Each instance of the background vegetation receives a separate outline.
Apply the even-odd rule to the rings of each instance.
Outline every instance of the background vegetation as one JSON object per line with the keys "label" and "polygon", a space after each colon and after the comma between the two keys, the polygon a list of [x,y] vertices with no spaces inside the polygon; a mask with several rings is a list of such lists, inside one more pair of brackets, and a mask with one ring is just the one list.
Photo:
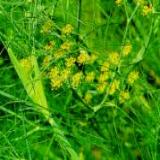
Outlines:
{"label": "background vegetation", "polygon": [[[159,60],[160,56],[160,0],[89,0],[1,0],[0,3],[0,159],[5,160],[60,160],[64,159],[81,160],[160,160],[160,112],[159,108],[160,104],[160,64]],[[66,64],[70,73],[68,65],[72,66],[71,74],[66,76]],[[66,62],[71,56],[73,61]],[[85,78],[89,75],[89,79]]]}

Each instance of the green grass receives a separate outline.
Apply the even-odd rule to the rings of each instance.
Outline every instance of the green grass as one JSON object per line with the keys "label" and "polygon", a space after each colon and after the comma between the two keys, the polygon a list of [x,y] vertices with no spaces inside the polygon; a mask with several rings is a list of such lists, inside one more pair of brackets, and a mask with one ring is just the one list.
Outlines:
{"label": "green grass", "polygon": [[[114,0],[12,0],[1,0],[0,3],[0,159],[5,160],[107,160],[160,160],[160,127],[159,123],[160,119],[160,112],[159,108],[160,104],[160,61],[159,63],[160,52],[159,48],[160,42],[160,4],[159,0],[145,0],[145,3],[140,5],[134,0],[123,0],[119,6]],[[138,75],[133,84],[129,82],[128,77],[134,70]],[[73,30],[67,34],[64,33],[64,27],[68,24],[73,25]],[[124,56],[124,46],[131,45],[131,50],[127,57]],[[66,62],[70,57],[75,58],[71,68],[66,66]],[[94,80],[89,82],[85,79],[90,72],[94,72]],[[105,71],[101,70],[104,62],[110,63],[109,70]],[[144,6],[150,8],[152,4],[152,11],[144,16]],[[129,94],[128,98],[122,97],[123,90]],[[97,57],[93,63],[89,63],[92,55]],[[65,80],[65,69],[71,72]],[[102,73],[105,73],[105,80],[100,79]],[[80,81],[77,73],[80,73]],[[135,75],[130,78],[133,80]],[[61,82],[60,86],[56,85]]]}

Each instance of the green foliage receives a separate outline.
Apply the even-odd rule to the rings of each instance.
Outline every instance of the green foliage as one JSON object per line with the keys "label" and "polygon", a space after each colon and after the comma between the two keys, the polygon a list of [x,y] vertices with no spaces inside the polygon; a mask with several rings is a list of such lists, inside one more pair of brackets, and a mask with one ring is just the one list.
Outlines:
{"label": "green foliage", "polygon": [[55,1],[47,0],[43,1],[35,0],[1,0],[0,5],[0,120],[0,159],[8,160],[12,159],[23,160],[41,159],[48,160],[125,160],[129,159],[134,160],[159,160],[160,155],[159,150],[159,139],[160,134],[159,129],[159,109],[160,101],[159,97],[160,77],[159,49],[160,35],[160,0],[154,0],[53,0]]}

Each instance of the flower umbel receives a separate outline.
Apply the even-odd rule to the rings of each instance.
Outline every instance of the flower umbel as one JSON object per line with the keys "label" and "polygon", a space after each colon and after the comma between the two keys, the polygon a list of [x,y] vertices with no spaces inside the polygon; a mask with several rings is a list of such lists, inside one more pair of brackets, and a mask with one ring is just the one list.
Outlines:
{"label": "flower umbel", "polygon": [[89,57],[88,63],[91,64],[92,64],[96,61],[97,57],[95,54],[91,54]]}
{"label": "flower umbel", "polygon": [[49,21],[46,21],[42,27],[41,31],[39,32],[43,33],[47,33],[50,32],[53,26],[53,22],[51,20],[47,20]]}
{"label": "flower umbel", "polygon": [[147,16],[148,14],[152,13],[153,8],[151,4],[150,6],[145,5],[142,10],[142,12],[143,16]]}
{"label": "flower umbel", "polygon": [[72,43],[70,42],[65,42],[59,47],[62,49],[68,51],[71,49]]}
{"label": "flower umbel", "polygon": [[120,56],[118,52],[112,52],[109,56],[110,63],[114,65],[118,65],[120,61]]}
{"label": "flower umbel", "polygon": [[122,0],[116,0],[115,2],[117,6],[118,4],[118,6],[122,4]]}
{"label": "flower umbel", "polygon": [[93,82],[93,81],[95,77],[95,73],[93,71],[88,73],[87,73],[85,78],[86,82]]}
{"label": "flower umbel", "polygon": [[135,0],[135,2],[139,5],[144,5],[145,1],[146,0]]}
{"label": "flower umbel", "polygon": [[51,69],[49,73],[49,78],[52,79],[57,78],[55,77],[59,76],[60,73],[58,68],[56,67],[55,67]]}
{"label": "flower umbel", "polygon": [[43,64],[41,64],[45,67],[47,67],[51,61],[52,60],[52,56],[50,55],[46,55],[43,60]]}
{"label": "flower umbel", "polygon": [[49,43],[48,41],[48,44],[44,46],[44,49],[47,51],[51,50],[55,45],[55,42],[54,41],[50,41]]}
{"label": "flower umbel", "polygon": [[84,50],[82,50],[81,52],[80,50],[80,55],[78,56],[77,61],[79,64],[84,64],[88,62],[89,61],[89,57],[88,53]]}
{"label": "flower umbel", "polygon": [[111,85],[109,90],[109,94],[112,95],[116,92],[117,88],[118,90],[119,88],[120,81],[118,80],[114,80]]}
{"label": "flower umbel", "polygon": [[133,71],[129,73],[128,78],[128,83],[132,85],[139,77],[139,72],[137,71]]}
{"label": "flower umbel", "polygon": [[130,96],[128,91],[122,91],[121,90],[120,95],[119,99],[120,103],[123,103],[127,101],[130,97]]}
{"label": "flower umbel", "polygon": [[105,71],[109,71],[110,63],[107,61],[103,63],[101,67],[101,71],[104,72]]}
{"label": "flower umbel", "polygon": [[109,77],[109,72],[103,72],[105,73],[101,73],[98,79],[98,82],[101,83],[105,82]]}
{"label": "flower umbel", "polygon": [[58,49],[54,54],[54,59],[57,60],[63,57],[65,52],[64,50]]}
{"label": "flower umbel", "polygon": [[62,85],[62,80],[60,76],[56,76],[58,77],[51,79],[51,85],[52,89],[56,90],[60,88]]}
{"label": "flower umbel", "polygon": [[130,44],[125,44],[127,45],[123,46],[122,51],[123,56],[129,56],[127,55],[131,52],[132,48],[132,45]]}
{"label": "flower umbel", "polygon": [[88,92],[85,94],[84,100],[88,103],[90,103],[92,99],[92,94]]}
{"label": "flower umbel", "polygon": [[74,57],[71,57],[67,58],[65,63],[66,67],[72,67],[75,63],[76,59]]}
{"label": "flower umbel", "polygon": [[107,83],[102,83],[97,86],[97,91],[100,93],[104,93],[105,92]]}
{"label": "flower umbel", "polygon": [[71,34],[73,30],[73,26],[71,24],[67,24],[66,26],[62,28],[62,34],[66,34],[67,35]]}
{"label": "flower umbel", "polygon": [[70,69],[66,68],[68,69],[65,69],[63,70],[61,75],[64,81],[68,79],[71,73]]}
{"label": "flower umbel", "polygon": [[21,59],[20,62],[21,66],[26,70],[24,71],[30,72],[33,66],[31,61],[31,57],[26,57],[28,58]]}
{"label": "flower umbel", "polygon": [[71,86],[75,88],[78,87],[79,83],[80,84],[83,74],[82,72],[77,72],[79,73],[74,74],[71,81]]}

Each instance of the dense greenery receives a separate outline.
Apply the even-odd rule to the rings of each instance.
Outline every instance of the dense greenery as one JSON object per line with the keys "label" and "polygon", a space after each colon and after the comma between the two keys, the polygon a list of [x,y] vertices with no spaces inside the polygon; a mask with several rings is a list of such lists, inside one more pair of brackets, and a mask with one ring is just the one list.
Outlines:
{"label": "dense greenery", "polygon": [[5,160],[75,160],[160,160],[160,127],[159,123],[160,119],[160,64],[159,60],[160,56],[160,0],[1,0],[0,3],[0,159]]}

